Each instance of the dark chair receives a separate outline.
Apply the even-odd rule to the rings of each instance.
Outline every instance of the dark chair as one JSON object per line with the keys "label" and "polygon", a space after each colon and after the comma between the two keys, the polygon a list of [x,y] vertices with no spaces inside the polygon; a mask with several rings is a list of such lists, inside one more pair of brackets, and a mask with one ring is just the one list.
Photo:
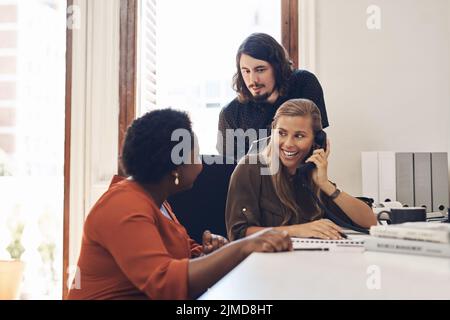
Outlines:
{"label": "dark chair", "polygon": [[171,197],[168,200],[175,214],[180,222],[186,229],[191,238],[200,243],[202,242],[202,235],[205,230],[209,230],[213,233],[221,235],[226,237],[225,214],[225,210],[229,181],[232,173],[235,167],[234,160],[220,156],[202,156],[203,170],[199,175],[192,189],[182,192]]}
{"label": "dark chair", "polygon": [[362,201],[368,205],[369,207],[373,208],[374,200],[374,199],[366,197],[355,197],[358,199]]}

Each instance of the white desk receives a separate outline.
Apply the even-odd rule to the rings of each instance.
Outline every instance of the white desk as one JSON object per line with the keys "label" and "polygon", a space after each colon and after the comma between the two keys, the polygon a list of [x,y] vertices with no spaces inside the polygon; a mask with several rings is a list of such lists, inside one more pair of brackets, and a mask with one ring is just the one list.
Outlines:
{"label": "white desk", "polygon": [[[295,251],[280,253],[255,253],[251,255],[199,298],[203,300],[229,299],[244,300],[254,299],[261,300],[267,299],[272,300],[284,299],[289,300],[314,299],[450,299],[450,259],[420,256],[373,252],[315,252]],[[369,267],[373,265],[377,266],[380,273],[380,289],[369,289],[367,285],[375,274]]]}

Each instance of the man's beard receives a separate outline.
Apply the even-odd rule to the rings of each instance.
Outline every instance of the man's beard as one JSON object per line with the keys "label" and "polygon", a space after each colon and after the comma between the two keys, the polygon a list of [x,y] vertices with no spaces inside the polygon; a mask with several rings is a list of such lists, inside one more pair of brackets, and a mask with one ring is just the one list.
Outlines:
{"label": "man's beard", "polygon": [[273,90],[264,94],[260,95],[253,95],[252,93],[252,99],[254,102],[261,103],[268,103],[268,98],[274,93],[276,89],[274,87]]}
{"label": "man's beard", "polygon": [[254,101],[260,103],[268,102],[267,101],[267,100],[270,96],[271,93],[264,93],[266,94],[258,95],[252,95],[253,102]]}

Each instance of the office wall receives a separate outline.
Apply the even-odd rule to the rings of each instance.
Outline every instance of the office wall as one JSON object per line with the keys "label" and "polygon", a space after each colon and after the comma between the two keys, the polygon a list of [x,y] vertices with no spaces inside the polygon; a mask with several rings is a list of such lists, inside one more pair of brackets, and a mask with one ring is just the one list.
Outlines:
{"label": "office wall", "polygon": [[[450,5],[448,5],[447,12],[448,12],[447,25],[448,29],[447,30],[449,36],[450,34]],[[448,138],[448,147],[447,149],[450,153],[450,138]],[[447,73],[450,74],[450,62],[447,67]],[[447,114],[448,119],[448,123],[450,123],[450,111],[448,111],[448,116]],[[450,179],[450,169],[449,171],[449,181]],[[449,158],[449,162],[450,164],[450,160]],[[450,92],[450,89],[448,89],[449,90]]]}
{"label": "office wall", "polygon": [[[308,12],[306,30],[300,30],[300,37],[306,32],[309,38],[315,38],[303,44],[300,60],[304,67],[313,69],[323,86],[331,126],[328,130],[332,145],[332,154],[330,160],[330,176],[345,190],[355,195],[361,195],[361,168],[360,159],[361,151],[450,151],[449,129],[450,119],[450,0],[372,0],[318,0],[308,5],[315,7]],[[365,24],[369,15],[365,12],[370,5],[377,5],[381,10],[381,30],[369,30]],[[305,21],[305,11],[299,15]]]}

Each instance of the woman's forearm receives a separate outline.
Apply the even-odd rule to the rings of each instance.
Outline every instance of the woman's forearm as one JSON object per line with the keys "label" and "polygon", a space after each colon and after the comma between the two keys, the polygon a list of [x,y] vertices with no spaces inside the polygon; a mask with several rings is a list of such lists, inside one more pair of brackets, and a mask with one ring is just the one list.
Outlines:
{"label": "woman's forearm", "polygon": [[360,200],[353,197],[345,192],[341,192],[341,193],[334,201],[347,215],[353,222],[359,225],[364,228],[369,228],[377,224],[377,220],[371,208],[366,204]]}
{"label": "woman's forearm", "polygon": [[337,198],[334,201],[347,215],[352,221],[362,227],[367,228],[377,224],[377,221],[375,215],[370,207],[362,201],[351,196],[345,192],[341,192]]}
{"label": "woman's forearm", "polygon": [[292,250],[292,243],[287,233],[277,232],[269,227],[268,230],[262,231],[252,236],[239,240],[233,242],[224,246],[216,251],[203,257],[195,259],[189,261],[188,272],[188,293],[190,298],[195,298],[197,297],[235,267],[239,263],[247,257],[251,252],[279,252]]}
{"label": "woman's forearm", "polygon": [[250,246],[251,244],[245,238],[231,243],[219,249],[212,253],[189,261],[188,272],[188,283],[189,297],[193,299],[197,298],[201,294],[210,287],[231,270],[252,252]]}
{"label": "woman's forearm", "polygon": [[[371,208],[362,201],[353,197],[345,192],[341,192],[338,196],[334,201],[347,215],[353,222],[365,228],[369,228],[370,226],[378,224],[376,218]],[[325,194],[330,195],[337,189],[333,184],[329,183],[321,188]]]}

